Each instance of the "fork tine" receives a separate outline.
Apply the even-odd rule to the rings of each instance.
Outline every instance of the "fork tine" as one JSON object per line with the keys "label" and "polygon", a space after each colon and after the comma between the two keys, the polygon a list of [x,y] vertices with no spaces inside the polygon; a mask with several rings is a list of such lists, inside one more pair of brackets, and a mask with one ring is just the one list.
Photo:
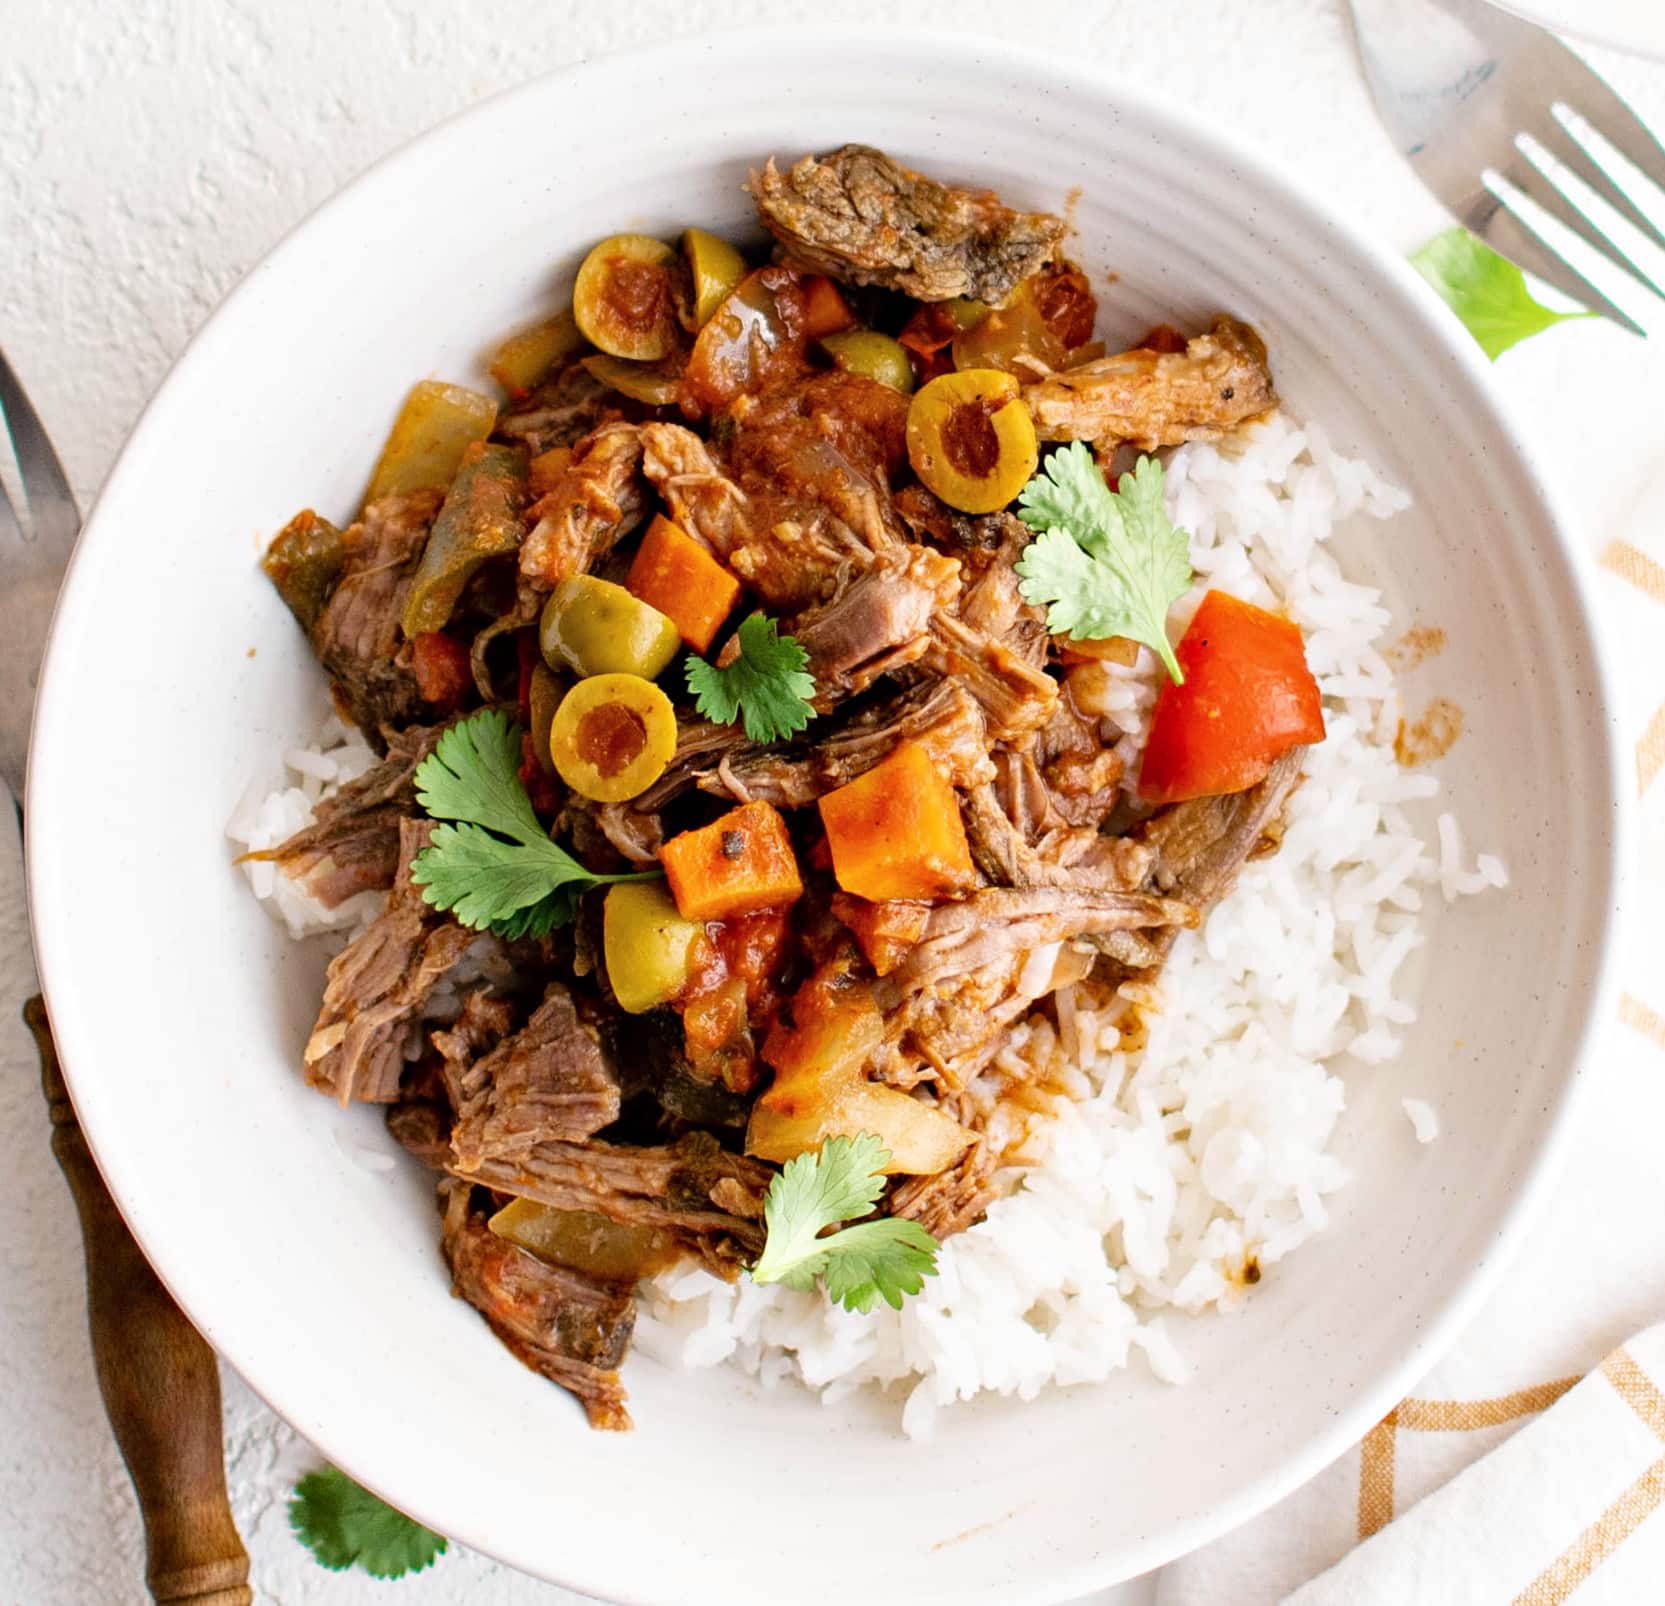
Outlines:
{"label": "fork tine", "polygon": [[1470,220],[1469,226],[1497,251],[1554,288],[1630,332],[1645,337],[1647,331],[1546,244],[1498,197],[1492,196],[1494,204],[1487,217]]}
{"label": "fork tine", "polygon": [[1583,204],[1584,200],[1570,184],[1566,187],[1540,164],[1533,152],[1521,149],[1516,159],[1502,170],[1502,176],[1609,262],[1665,301],[1665,293],[1614,233]]}
{"label": "fork tine", "polygon": [[[1552,110],[1532,132],[1553,154],[1650,239],[1665,247],[1665,189],[1660,198],[1662,209],[1657,217],[1653,216],[1618,180],[1606,164],[1605,156],[1585,142],[1587,137]],[[1600,132],[1574,108],[1566,107],[1600,138]]]}
{"label": "fork tine", "polygon": [[3,481],[0,481],[0,548],[21,543],[25,539],[22,526]]}
{"label": "fork tine", "polygon": [[[1665,193],[1665,147],[1623,100],[1603,79],[1593,73],[1580,85],[1577,105],[1571,107],[1661,191]],[[1656,233],[1665,228],[1665,219],[1647,220]]]}
{"label": "fork tine", "polygon": [[77,531],[79,519],[73,492],[60,462],[40,420],[10,364],[0,352],[0,414],[8,425],[36,540],[68,545]]}

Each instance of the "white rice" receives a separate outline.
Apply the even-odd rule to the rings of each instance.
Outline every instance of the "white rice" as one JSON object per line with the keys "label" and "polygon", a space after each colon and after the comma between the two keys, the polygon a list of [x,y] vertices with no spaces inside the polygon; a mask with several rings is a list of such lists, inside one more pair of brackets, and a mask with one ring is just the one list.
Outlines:
{"label": "white rice", "polygon": [[1434,1106],[1427,1101],[1408,1097],[1401,1100],[1401,1106],[1412,1125],[1417,1142],[1424,1145],[1433,1142],[1439,1135],[1441,1128],[1438,1113]]}
{"label": "white rice", "polygon": [[[1124,1050],[1116,1021],[1078,997],[1059,998],[1059,1034],[1042,1018],[1018,1029],[1002,1062],[1040,1058],[1077,1096],[1028,1141],[1035,1160],[1001,1174],[1004,1191],[982,1223],[943,1243],[936,1276],[900,1310],[853,1316],[813,1295],[676,1268],[647,1288],[635,1340],[648,1355],[689,1368],[733,1362],[769,1381],[794,1376],[831,1403],[861,1384],[906,1383],[903,1430],[925,1435],[941,1407],[988,1390],[1029,1399],[1045,1385],[1101,1381],[1141,1351],[1153,1374],[1179,1383],[1189,1370],[1160,1313],[1234,1308],[1250,1283],[1327,1225],[1326,1199],[1349,1180],[1328,1146],[1345,1099],[1337,1061],[1390,1061],[1415,1015],[1399,978],[1422,939],[1425,895],[1453,898],[1507,883],[1502,863],[1487,854],[1468,867],[1454,816],[1441,814],[1433,844],[1414,827],[1406,807],[1438,794],[1435,776],[1400,766],[1391,748],[1400,713],[1392,673],[1379,648],[1392,622],[1376,590],[1346,579],[1325,542],[1344,519],[1390,517],[1408,501],[1363,462],[1336,454],[1321,429],[1276,417],[1236,442],[1181,448],[1167,462],[1170,513],[1190,533],[1198,585],[1170,617],[1178,631],[1210,586],[1285,612],[1306,632],[1308,658],[1325,694],[1328,739],[1311,751],[1279,853],[1247,867],[1235,892],[1173,950],[1158,991],[1176,1007],[1146,1013],[1146,1043]],[[1115,723],[1129,768],[1137,761],[1158,682],[1153,654],[1131,668],[1094,664],[1072,676],[1077,700]],[[1414,1099],[1406,1107],[1421,1137],[1438,1118]]]}
{"label": "white rice", "polygon": [[[345,724],[331,711],[312,746],[285,751],[281,762],[292,778],[272,789],[258,780],[249,787],[227,826],[227,836],[246,853],[275,847],[312,822],[316,805],[377,763],[376,755],[357,728]],[[361,892],[329,910],[270,862],[246,861],[241,866],[254,892],[297,940],[322,933],[334,933],[339,946],[374,920],[386,903],[384,892]]]}
{"label": "white rice", "polygon": [[[1345,1099],[1337,1063],[1391,1061],[1416,1013],[1404,995],[1403,966],[1424,939],[1425,896],[1452,899],[1508,884],[1503,863],[1483,853],[1469,866],[1455,816],[1440,813],[1430,842],[1406,812],[1440,791],[1433,774],[1401,766],[1392,752],[1400,705],[1381,646],[1392,622],[1376,590],[1347,580],[1326,543],[1344,520],[1389,518],[1408,501],[1364,462],[1335,453],[1321,429],[1277,416],[1232,443],[1183,447],[1167,460],[1170,513],[1191,535],[1198,585],[1169,618],[1176,633],[1210,586],[1285,612],[1306,632],[1308,659],[1324,691],[1328,739],[1311,750],[1279,853],[1252,864],[1200,932],[1181,937],[1156,987],[1129,987],[1107,1008],[1081,990],[1058,997],[1058,1028],[1040,1016],[1016,1029],[993,1070],[1017,1074],[1039,1064],[1071,1096],[1028,1132],[984,1222],[943,1243],[936,1276],[900,1310],[853,1316],[813,1295],[677,1267],[644,1286],[635,1342],[646,1354],[682,1368],[735,1363],[770,1383],[794,1377],[831,1404],[861,1385],[906,1383],[903,1430],[924,1436],[942,1407],[987,1390],[1031,1399],[1041,1387],[1103,1380],[1140,1352],[1156,1377],[1182,1383],[1189,1368],[1161,1313],[1234,1309],[1251,1283],[1328,1224],[1325,1200],[1349,1180],[1328,1146]],[[332,719],[315,745],[283,755],[290,782],[250,796],[227,830],[243,848],[271,847],[310,821],[315,803],[374,762],[362,738]],[[1097,663],[1070,672],[1077,702],[1109,722],[1130,772],[1137,763],[1159,678],[1152,653],[1130,668]],[[382,895],[367,893],[327,912],[267,864],[245,864],[252,888],[296,937],[330,931],[338,944],[380,911]],[[1438,1134],[1438,1116],[1424,1100],[1402,1101],[1420,1142]],[[1148,1030],[1143,1044],[1122,1045],[1133,1003]]]}

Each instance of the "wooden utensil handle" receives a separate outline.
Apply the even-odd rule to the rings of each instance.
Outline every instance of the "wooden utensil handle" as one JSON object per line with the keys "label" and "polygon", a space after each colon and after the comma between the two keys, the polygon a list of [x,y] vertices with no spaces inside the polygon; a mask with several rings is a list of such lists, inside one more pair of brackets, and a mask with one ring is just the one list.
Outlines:
{"label": "wooden utensil handle", "polygon": [[108,1415],[137,1493],[147,1538],[147,1583],[158,1606],[251,1606],[248,1558],[230,1511],[224,1466],[219,1378],[214,1353],[173,1302],[128,1231],[102,1179],[78,1122],[60,1071],[43,1001],[38,995],[27,1002],[23,1014],[37,1041],[53,1129],[52,1146],[80,1213],[85,1249],[89,1318],[98,1381]]}

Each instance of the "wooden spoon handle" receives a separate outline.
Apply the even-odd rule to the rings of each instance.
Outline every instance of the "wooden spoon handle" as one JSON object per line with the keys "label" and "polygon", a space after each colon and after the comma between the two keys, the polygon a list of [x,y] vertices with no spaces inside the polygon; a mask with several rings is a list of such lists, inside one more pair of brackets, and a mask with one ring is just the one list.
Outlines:
{"label": "wooden spoon handle", "polygon": [[70,1104],[41,996],[36,995],[24,1006],[24,1017],[36,1039],[53,1127],[52,1146],[80,1213],[85,1250],[89,1319],[97,1376],[106,1409],[135,1488],[147,1538],[147,1584],[158,1606],[250,1606],[249,1561],[230,1511],[224,1465],[219,1377],[214,1353],[170,1298],[129,1232],[104,1183]]}

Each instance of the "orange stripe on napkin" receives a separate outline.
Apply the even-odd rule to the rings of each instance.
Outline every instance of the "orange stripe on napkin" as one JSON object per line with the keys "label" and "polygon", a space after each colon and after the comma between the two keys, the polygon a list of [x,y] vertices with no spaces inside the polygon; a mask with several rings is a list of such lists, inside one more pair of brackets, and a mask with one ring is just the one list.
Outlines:
{"label": "orange stripe on napkin", "polygon": [[1636,747],[1636,760],[1639,795],[1646,792],[1665,763],[1665,704],[1662,704],[1652,715]]}
{"label": "orange stripe on napkin", "polygon": [[1614,540],[1604,549],[1599,561],[1606,567],[1641,590],[1655,601],[1665,603],[1665,566],[1626,541]]}
{"label": "orange stripe on napkin", "polygon": [[1658,1437],[1665,1441],[1665,1396],[1622,1346],[1610,1354],[1601,1364],[1600,1371],[1620,1396]]}
{"label": "orange stripe on napkin", "polygon": [[1366,1539],[1387,1525],[1394,1516],[1395,1433],[1397,1410],[1391,1412],[1367,1434],[1361,1444],[1360,1483],[1357,1518],[1359,1539]]}
{"label": "orange stripe on napkin", "polygon": [[1623,994],[1620,999],[1618,1014],[1622,1022],[1654,1040],[1660,1047],[1665,1047],[1665,1018],[1642,1001],[1629,994]]}
{"label": "orange stripe on napkin", "polygon": [[1655,1462],[1598,1517],[1558,1559],[1514,1599],[1513,1606],[1561,1606],[1589,1577],[1665,1499],[1665,1456]]}
{"label": "orange stripe on napkin", "polygon": [[1472,1401],[1405,1399],[1395,1412],[1398,1428],[1434,1432],[1468,1431],[1495,1426],[1546,1409],[1580,1380],[1576,1375],[1542,1383],[1504,1396]]}

